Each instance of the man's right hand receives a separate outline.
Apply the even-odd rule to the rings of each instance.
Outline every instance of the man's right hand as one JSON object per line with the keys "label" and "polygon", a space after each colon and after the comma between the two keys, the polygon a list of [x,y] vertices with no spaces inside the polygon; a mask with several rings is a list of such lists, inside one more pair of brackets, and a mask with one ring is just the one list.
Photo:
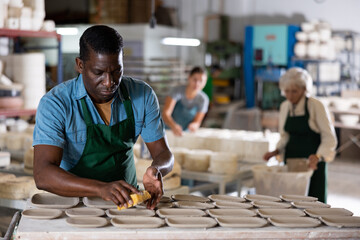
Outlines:
{"label": "man's right hand", "polygon": [[122,207],[128,207],[128,205],[132,205],[133,203],[130,196],[130,193],[139,193],[138,189],[122,180],[118,180],[120,181],[108,182],[110,183],[105,183],[100,187],[99,194],[101,198],[107,201],[113,201],[117,206]]}

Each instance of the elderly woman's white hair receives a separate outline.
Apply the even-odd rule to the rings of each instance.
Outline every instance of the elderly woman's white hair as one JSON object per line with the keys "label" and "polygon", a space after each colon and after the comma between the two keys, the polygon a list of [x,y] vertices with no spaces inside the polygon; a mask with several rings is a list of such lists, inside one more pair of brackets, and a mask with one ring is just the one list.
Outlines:
{"label": "elderly woman's white hair", "polygon": [[288,69],[285,74],[282,75],[279,82],[279,86],[283,96],[284,94],[285,96],[284,92],[287,87],[292,86],[304,87],[305,89],[306,95],[310,95],[313,86],[313,82],[312,78],[308,72],[304,69],[298,67],[295,67]]}

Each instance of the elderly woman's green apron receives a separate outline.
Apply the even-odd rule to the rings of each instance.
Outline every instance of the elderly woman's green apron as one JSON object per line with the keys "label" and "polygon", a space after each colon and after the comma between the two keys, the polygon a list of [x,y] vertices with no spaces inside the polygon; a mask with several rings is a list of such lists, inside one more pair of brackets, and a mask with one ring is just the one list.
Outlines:
{"label": "elderly woman's green apron", "polygon": [[94,124],[84,98],[81,101],[84,119],[87,126],[87,139],[80,161],[69,171],[78,176],[108,182],[119,180],[124,180],[128,183],[136,187],[137,187],[136,172],[133,157],[133,149],[135,134],[135,125],[132,107],[131,104],[131,100],[124,85],[120,84],[121,93],[123,97],[123,103],[126,111],[127,119],[124,120],[112,126],[108,126],[103,124]]}
{"label": "elderly woman's green apron", "polygon": [[[321,136],[317,133],[312,130],[309,125],[309,114],[307,105],[308,99],[306,97],[305,104],[305,116],[290,116],[290,111],[285,124],[284,129],[289,135],[289,140],[286,146],[285,151],[285,163],[287,158],[308,158],[312,154],[316,154],[318,148],[321,142]],[[308,195],[311,196],[316,197],[322,202],[326,203],[327,193],[327,163],[323,162],[319,162],[316,169],[312,175]]]}

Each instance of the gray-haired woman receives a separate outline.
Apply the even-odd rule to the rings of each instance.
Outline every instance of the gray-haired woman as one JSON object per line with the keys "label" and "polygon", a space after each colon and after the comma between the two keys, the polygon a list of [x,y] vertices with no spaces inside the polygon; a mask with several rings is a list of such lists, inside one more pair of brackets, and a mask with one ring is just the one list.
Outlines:
{"label": "gray-haired woman", "polygon": [[335,150],[337,143],[335,132],[331,120],[330,115],[326,107],[316,98],[310,97],[310,93],[312,88],[312,78],[306,70],[296,67],[289,69],[280,79],[279,85],[283,95],[287,98],[280,106],[279,125],[279,130],[281,137],[278,143],[275,151],[268,152],[264,155],[264,159],[267,160],[276,155],[283,153],[285,163],[288,158],[308,158],[310,168],[315,170],[311,178],[310,186],[308,195],[316,197],[322,202],[326,202],[327,194],[327,163],[333,160],[335,156]]}

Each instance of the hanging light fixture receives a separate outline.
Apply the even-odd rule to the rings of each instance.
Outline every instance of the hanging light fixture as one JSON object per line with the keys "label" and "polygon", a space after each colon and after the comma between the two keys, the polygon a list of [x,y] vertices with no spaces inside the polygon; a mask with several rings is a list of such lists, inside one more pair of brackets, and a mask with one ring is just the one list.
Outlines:
{"label": "hanging light fixture", "polygon": [[169,45],[184,46],[193,46],[195,47],[200,45],[200,40],[193,38],[186,38],[170,37],[166,37],[161,40],[161,43],[165,45]]}

